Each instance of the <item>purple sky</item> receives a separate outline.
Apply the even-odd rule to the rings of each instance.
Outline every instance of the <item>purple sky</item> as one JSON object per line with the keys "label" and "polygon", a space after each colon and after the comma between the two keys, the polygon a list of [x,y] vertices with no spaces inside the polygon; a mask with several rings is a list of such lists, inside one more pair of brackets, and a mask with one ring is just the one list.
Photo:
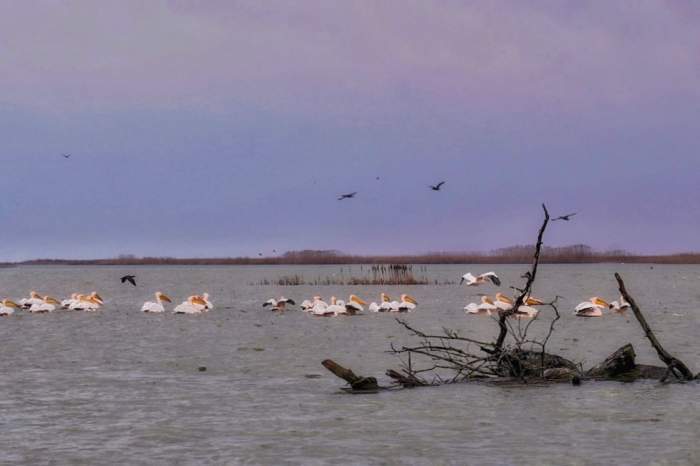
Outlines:
{"label": "purple sky", "polygon": [[[304,248],[330,248],[359,253],[486,250],[532,240],[540,218],[539,203],[546,201],[554,213],[581,211],[575,222],[555,226],[547,238],[550,244],[587,243],[598,248],[624,248],[638,252],[700,251],[700,5],[689,1],[448,1],[429,0],[341,1],[45,1],[0,2],[0,156],[2,175],[0,261],[42,257],[107,257],[119,254],[190,256],[236,256]],[[337,202],[337,193],[359,191],[356,200]],[[432,193],[426,186],[446,178],[444,192]]]}

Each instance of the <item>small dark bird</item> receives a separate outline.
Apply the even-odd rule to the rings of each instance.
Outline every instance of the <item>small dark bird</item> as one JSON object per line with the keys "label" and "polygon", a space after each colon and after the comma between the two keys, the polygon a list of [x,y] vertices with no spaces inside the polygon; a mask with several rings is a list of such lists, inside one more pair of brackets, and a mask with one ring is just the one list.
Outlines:
{"label": "small dark bird", "polygon": [[127,275],[120,278],[121,283],[123,284],[127,282],[131,283],[134,286],[136,286],[135,275]]}
{"label": "small dark bird", "polygon": [[64,153],[60,155],[66,159],[68,159],[73,155],[68,153]]}
{"label": "small dark bird", "polygon": [[436,185],[430,185],[429,187],[434,191],[440,191],[442,186],[446,183],[445,181],[441,181]]}
{"label": "small dark bird", "polygon": [[551,221],[555,221],[562,220],[569,222],[567,221],[570,221],[573,216],[577,215],[577,213],[572,213],[564,215],[563,215],[556,218]]}
{"label": "small dark bird", "polygon": [[264,255],[262,253],[258,253],[258,256],[262,257]]}
{"label": "small dark bird", "polygon": [[355,197],[357,193],[358,192],[354,192],[346,194],[342,194],[336,199],[340,200],[347,199],[351,199]]}
{"label": "small dark bird", "polygon": [[380,181],[380,177],[378,175],[375,179],[378,181],[379,179]]}

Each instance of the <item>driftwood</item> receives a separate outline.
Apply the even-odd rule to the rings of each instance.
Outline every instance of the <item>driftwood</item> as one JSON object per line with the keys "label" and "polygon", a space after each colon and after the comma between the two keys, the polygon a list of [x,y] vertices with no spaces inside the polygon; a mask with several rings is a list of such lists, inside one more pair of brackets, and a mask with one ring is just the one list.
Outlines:
{"label": "driftwood", "polygon": [[375,391],[381,388],[378,384],[377,379],[373,377],[364,377],[356,375],[352,370],[344,368],[344,367],[329,359],[327,359],[322,362],[323,366],[335,375],[349,383],[353,391]]}
{"label": "driftwood", "polygon": [[656,351],[661,361],[667,366],[669,374],[673,375],[679,380],[689,381],[695,379],[695,377],[685,364],[681,361],[673,356],[665,350],[656,337],[634,299],[628,292],[621,276],[616,272],[615,277],[618,283],[620,292],[624,298],[629,304],[637,320],[641,326],[650,342]]}

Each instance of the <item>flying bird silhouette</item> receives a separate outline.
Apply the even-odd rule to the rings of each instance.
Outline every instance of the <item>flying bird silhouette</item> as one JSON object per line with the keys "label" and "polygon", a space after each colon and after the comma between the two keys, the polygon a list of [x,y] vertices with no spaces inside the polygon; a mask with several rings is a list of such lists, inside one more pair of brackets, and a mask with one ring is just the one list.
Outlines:
{"label": "flying bird silhouette", "polygon": [[123,284],[127,282],[131,283],[134,286],[136,286],[135,275],[127,275],[120,278],[121,283]]}
{"label": "flying bird silhouette", "polygon": [[565,221],[570,221],[572,217],[578,214],[577,211],[576,213],[572,213],[564,215],[558,217],[553,219],[552,221],[564,220]]}
{"label": "flying bird silhouette", "polygon": [[63,158],[68,159],[73,155],[68,153],[67,153],[63,153],[61,154]]}
{"label": "flying bird silhouette", "polygon": [[434,191],[440,191],[442,186],[447,182],[443,181],[442,181],[437,184],[428,186]]}
{"label": "flying bird silhouette", "polygon": [[341,200],[346,199],[350,199],[354,198],[357,193],[358,192],[354,192],[346,194],[342,194],[336,199]]}

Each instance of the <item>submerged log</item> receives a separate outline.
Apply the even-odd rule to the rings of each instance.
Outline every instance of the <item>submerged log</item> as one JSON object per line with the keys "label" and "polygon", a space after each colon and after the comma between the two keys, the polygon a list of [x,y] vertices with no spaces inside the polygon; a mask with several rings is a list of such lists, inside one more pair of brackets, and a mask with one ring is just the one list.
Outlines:
{"label": "submerged log", "polygon": [[545,371],[549,369],[562,368],[577,371],[577,367],[572,361],[557,355],[527,350],[516,350],[518,349],[503,353],[499,360],[498,369],[498,375],[504,377],[541,377]]}
{"label": "submerged log", "polygon": [[323,366],[335,375],[349,383],[352,389],[356,391],[375,391],[381,388],[378,384],[377,379],[373,377],[364,377],[356,375],[353,371],[344,367],[329,359],[322,361]]}
{"label": "submerged log", "polygon": [[586,377],[605,379],[615,378],[634,370],[637,367],[635,362],[636,354],[632,345],[628,343],[615,351],[602,362],[596,366],[590,369],[586,373]]}

